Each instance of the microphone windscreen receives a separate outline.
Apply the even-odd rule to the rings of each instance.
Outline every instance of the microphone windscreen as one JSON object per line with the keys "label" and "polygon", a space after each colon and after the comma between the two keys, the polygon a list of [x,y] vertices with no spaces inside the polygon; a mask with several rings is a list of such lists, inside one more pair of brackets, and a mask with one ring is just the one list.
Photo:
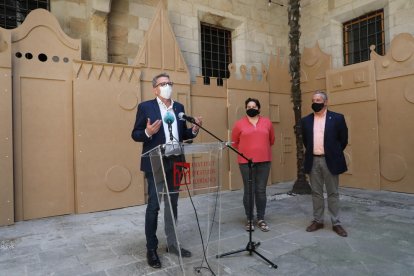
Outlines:
{"label": "microphone windscreen", "polygon": [[163,121],[164,119],[164,122],[168,124],[172,124],[175,120],[175,116],[173,115],[169,112],[168,111],[165,115]]}

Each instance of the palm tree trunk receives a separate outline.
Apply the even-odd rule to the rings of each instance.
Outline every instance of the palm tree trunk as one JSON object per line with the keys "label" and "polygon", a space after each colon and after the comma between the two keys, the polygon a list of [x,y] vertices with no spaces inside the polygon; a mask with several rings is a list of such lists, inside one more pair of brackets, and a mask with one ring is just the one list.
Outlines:
{"label": "palm tree trunk", "polygon": [[289,69],[292,80],[291,81],[291,96],[293,104],[293,108],[295,117],[295,121],[294,130],[296,138],[297,160],[297,179],[295,182],[291,192],[298,194],[309,194],[311,191],[309,183],[307,181],[303,166],[304,157],[303,144],[302,131],[300,122],[302,114],[301,109],[301,104],[300,71],[300,63],[301,55],[299,50],[300,28],[299,20],[300,18],[300,0],[289,0],[288,13],[288,20],[290,28],[289,34],[290,54],[290,64]]}

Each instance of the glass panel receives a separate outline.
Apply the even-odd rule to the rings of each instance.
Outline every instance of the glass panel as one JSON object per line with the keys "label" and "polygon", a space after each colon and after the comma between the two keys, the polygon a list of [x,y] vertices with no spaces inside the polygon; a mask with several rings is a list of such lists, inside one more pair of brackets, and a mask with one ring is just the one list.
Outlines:
{"label": "glass panel", "polygon": [[[164,240],[160,239],[159,248],[168,248],[168,262],[173,263],[173,268],[166,271],[167,274],[176,275],[194,275],[194,271],[201,268],[210,269],[217,275],[225,274],[224,267],[216,256],[226,251],[221,244],[220,224],[221,220],[221,173],[220,166],[222,158],[222,150],[227,144],[217,142],[211,143],[168,145],[161,145],[142,155],[150,159],[160,208],[161,219],[158,228],[159,237],[165,236]],[[173,254],[173,247],[178,248],[184,248],[191,251],[192,257],[183,257],[180,250],[177,254]]]}

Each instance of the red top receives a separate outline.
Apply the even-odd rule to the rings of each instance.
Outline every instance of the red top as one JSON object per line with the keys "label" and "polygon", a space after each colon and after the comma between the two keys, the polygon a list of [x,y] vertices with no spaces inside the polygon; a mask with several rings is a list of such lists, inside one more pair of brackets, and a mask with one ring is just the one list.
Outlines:
{"label": "red top", "polygon": [[[260,116],[256,126],[250,123],[246,115],[245,117],[237,121],[234,126],[232,132],[232,146],[237,149],[247,157],[252,159],[255,162],[266,162],[272,160],[272,156],[271,147],[275,142],[274,130],[271,122],[268,118]],[[238,156],[238,163],[242,164],[249,162],[240,156]]]}

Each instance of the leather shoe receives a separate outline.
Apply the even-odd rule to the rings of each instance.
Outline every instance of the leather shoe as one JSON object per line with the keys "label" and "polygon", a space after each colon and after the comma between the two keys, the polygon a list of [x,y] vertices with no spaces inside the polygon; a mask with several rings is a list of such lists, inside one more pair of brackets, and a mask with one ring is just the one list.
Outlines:
{"label": "leather shoe", "polygon": [[339,236],[343,237],[347,237],[348,234],[347,233],[344,228],[340,225],[336,225],[332,227],[333,231],[339,235]]}
{"label": "leather shoe", "polygon": [[161,263],[156,250],[148,250],[147,253],[147,259],[148,265],[152,267],[153,268],[161,268]]}
{"label": "leather shoe", "polygon": [[[179,253],[176,247],[174,246],[170,246],[166,248],[166,252],[168,252],[176,255],[179,256]],[[181,250],[181,256],[183,257],[187,257],[187,258],[192,256],[192,253],[189,251],[183,248],[179,249]]]}
{"label": "leather shoe", "polygon": [[313,232],[318,230],[324,227],[324,224],[323,223],[319,223],[315,221],[313,221],[311,225],[306,228],[306,231],[309,232]]}

